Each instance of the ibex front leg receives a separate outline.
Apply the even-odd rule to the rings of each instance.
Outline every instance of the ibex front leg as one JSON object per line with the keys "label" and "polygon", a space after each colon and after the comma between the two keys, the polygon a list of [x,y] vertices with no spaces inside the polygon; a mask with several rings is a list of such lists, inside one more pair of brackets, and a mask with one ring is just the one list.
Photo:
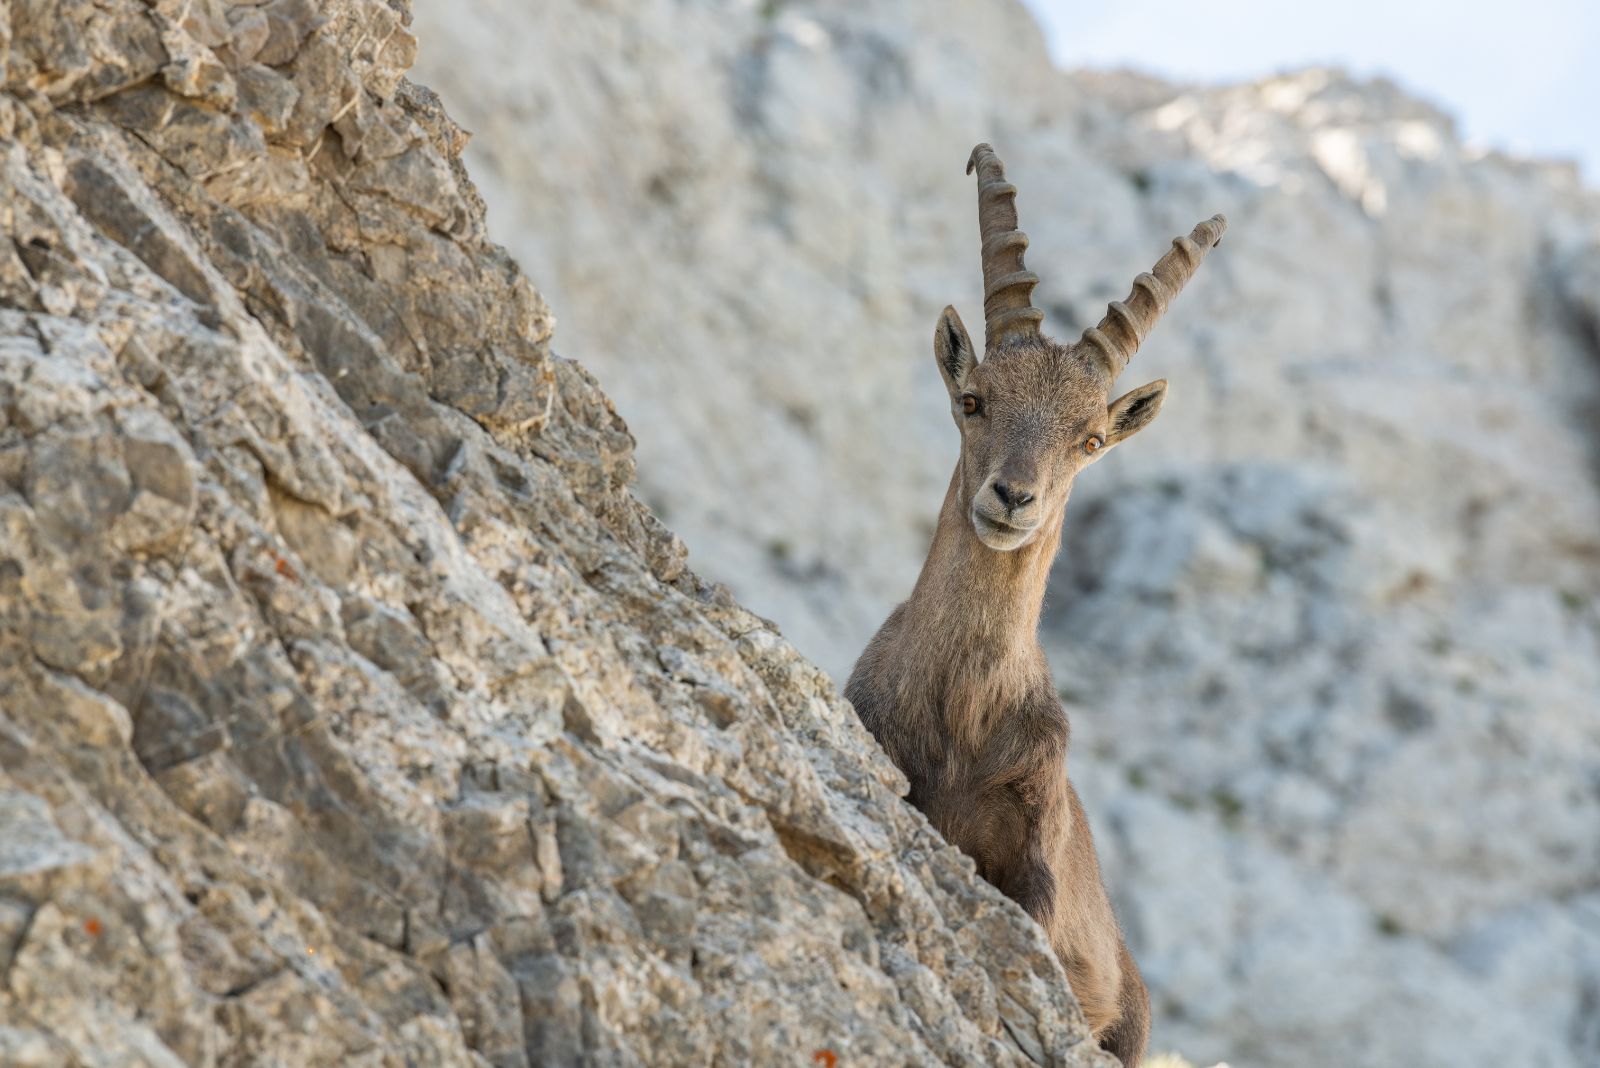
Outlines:
{"label": "ibex front leg", "polygon": [[1048,931],[1056,902],[1057,880],[1049,862],[1045,839],[1048,828],[1057,815],[1055,800],[1048,792],[1042,797],[1036,789],[1021,785],[1010,787],[1016,796],[1015,804],[1020,833],[1020,848],[1008,857],[1006,868],[996,873],[995,886],[1019,904],[1031,917]]}
{"label": "ibex front leg", "polygon": [[1101,880],[1088,822],[1065,770],[1065,730],[1058,738],[1050,731],[1029,732],[1022,720],[1011,743],[994,753],[997,772],[1007,760],[1015,778],[1004,787],[1014,800],[1016,848],[992,881],[1042,925],[1065,967],[1071,984],[1090,1026],[1098,1034],[1116,1023],[1123,1014],[1125,950]]}
{"label": "ibex front leg", "polygon": [[1007,842],[990,854],[998,860],[987,877],[1049,931],[1059,890],[1058,875],[1052,864],[1052,840],[1064,830],[1071,815],[1065,792],[1066,723],[1057,706],[1051,705],[1042,716],[1025,709],[1007,718],[1006,726],[992,737],[983,755],[981,776],[986,793],[1006,815],[998,823]]}

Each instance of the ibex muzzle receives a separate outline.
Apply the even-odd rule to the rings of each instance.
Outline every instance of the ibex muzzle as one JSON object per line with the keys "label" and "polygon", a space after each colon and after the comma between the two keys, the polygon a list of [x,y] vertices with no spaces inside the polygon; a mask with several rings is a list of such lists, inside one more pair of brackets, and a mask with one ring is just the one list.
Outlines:
{"label": "ibex muzzle", "polygon": [[1148,997],[1105,894],[1086,818],[1064,770],[1069,728],[1036,632],[1051,561],[1059,548],[1065,502],[1078,471],[1152,422],[1165,399],[1166,381],[1155,381],[1110,400],[1111,387],[1158,319],[1226,229],[1222,216],[1213,216],[1184,238],[1074,345],[1061,345],[1042,335],[1030,294],[1039,279],[1023,266],[1027,237],[1017,227],[1014,189],[989,145],[976,147],[967,168],[977,170],[987,346],[981,363],[957,313],[947,306],[934,333],[935,355],[961,436],[961,456],[949,485],[932,546],[911,597],[897,608],[865,649],[845,689],[857,712],[910,782],[910,798],[951,841],[973,857],[981,874],[1024,907],[1046,929],[1099,1043],[1131,1068],[1142,1059],[1149,1028]]}

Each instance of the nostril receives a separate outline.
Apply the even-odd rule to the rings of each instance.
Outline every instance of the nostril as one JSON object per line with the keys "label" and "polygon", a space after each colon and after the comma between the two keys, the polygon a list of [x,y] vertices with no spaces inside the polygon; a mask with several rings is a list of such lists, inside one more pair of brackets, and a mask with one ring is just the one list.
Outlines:
{"label": "nostril", "polygon": [[1021,507],[1033,501],[1035,496],[1028,491],[1012,489],[1006,483],[995,481],[992,488],[995,494],[1009,510]]}

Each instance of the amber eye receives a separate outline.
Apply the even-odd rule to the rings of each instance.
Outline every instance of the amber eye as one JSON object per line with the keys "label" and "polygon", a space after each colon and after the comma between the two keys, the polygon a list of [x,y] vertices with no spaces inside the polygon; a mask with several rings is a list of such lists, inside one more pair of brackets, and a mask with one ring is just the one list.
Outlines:
{"label": "amber eye", "polygon": [[968,393],[961,396],[962,411],[967,415],[976,415],[980,410],[981,406],[979,398],[972,394]]}
{"label": "amber eye", "polygon": [[1084,443],[1083,447],[1086,453],[1092,455],[1098,452],[1103,446],[1103,440],[1098,436],[1090,436]]}

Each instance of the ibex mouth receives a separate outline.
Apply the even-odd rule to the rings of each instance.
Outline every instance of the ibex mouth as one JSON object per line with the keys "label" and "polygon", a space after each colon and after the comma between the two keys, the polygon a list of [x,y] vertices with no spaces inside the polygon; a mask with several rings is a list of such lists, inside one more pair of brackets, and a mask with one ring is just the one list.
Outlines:
{"label": "ibex mouth", "polygon": [[975,531],[979,539],[986,547],[998,551],[1011,551],[1021,547],[1031,540],[1037,529],[1037,525],[1023,527],[1011,525],[991,518],[974,507],[971,511],[971,520]]}

